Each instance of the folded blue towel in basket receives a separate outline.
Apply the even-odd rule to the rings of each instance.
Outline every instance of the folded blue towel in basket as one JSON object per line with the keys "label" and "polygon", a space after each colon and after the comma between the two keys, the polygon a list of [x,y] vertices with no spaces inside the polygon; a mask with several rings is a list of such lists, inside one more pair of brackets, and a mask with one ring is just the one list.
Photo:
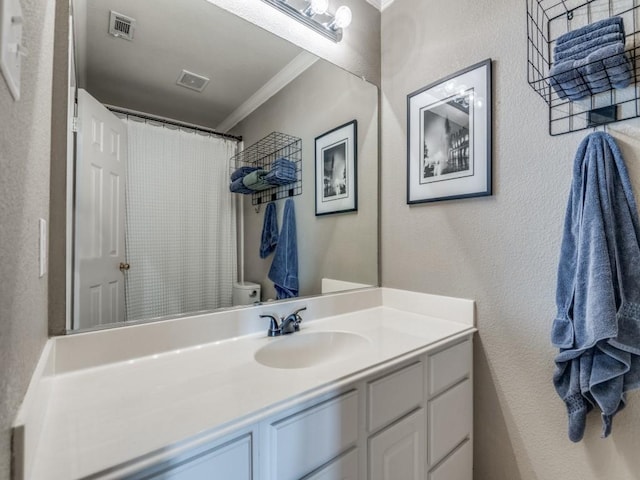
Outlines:
{"label": "folded blue towel in basket", "polygon": [[590,94],[587,86],[579,72],[574,65],[575,61],[568,61],[553,65],[550,71],[550,83],[560,98],[563,99],[577,100]]}
{"label": "folded blue towel in basket", "polygon": [[296,164],[293,162],[284,158],[279,158],[273,162],[270,172],[264,177],[265,181],[273,185],[285,185],[296,182],[297,176]]}
{"label": "folded blue towel in basket", "polygon": [[611,17],[592,23],[580,28],[568,32],[560,36],[556,41],[556,46],[562,46],[566,43],[576,40],[576,44],[591,40],[596,36],[619,31],[624,34],[624,23],[621,17],[615,16],[617,17]]}
{"label": "folded blue towel in basket", "polygon": [[587,42],[608,34],[615,33],[625,34],[622,22],[621,21],[615,23],[576,37],[570,40],[562,41],[563,35],[556,40],[556,44],[554,48],[554,54],[558,51],[569,49],[584,42]]}
{"label": "folded blue towel in basket", "polygon": [[587,42],[583,42],[569,49],[564,49],[556,47],[556,50],[554,58],[555,62],[560,62],[570,60],[576,60],[584,58],[590,54],[604,47],[612,45],[620,44],[624,45],[624,36],[620,33],[613,33],[604,36],[600,36]]}

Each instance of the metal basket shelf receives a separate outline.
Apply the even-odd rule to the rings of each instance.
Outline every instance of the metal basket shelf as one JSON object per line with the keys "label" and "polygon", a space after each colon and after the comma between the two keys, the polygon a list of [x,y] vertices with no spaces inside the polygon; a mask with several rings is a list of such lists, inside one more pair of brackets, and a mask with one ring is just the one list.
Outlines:
{"label": "metal basket shelf", "polygon": [[[640,52],[640,38],[636,39],[640,22],[640,0],[527,0],[528,66],[528,83],[542,97],[549,107],[549,131],[551,135],[558,135],[633,118],[640,117],[640,94],[637,84],[638,74],[636,60]],[[553,63],[552,52],[558,37],[570,31],[602,19],[619,15],[623,20],[625,31],[625,48],[632,67],[633,78],[630,86],[622,89],[612,89],[599,93],[592,94],[574,102],[562,97],[551,87],[549,71]]]}
{"label": "metal basket shelf", "polygon": [[233,156],[231,162],[230,173],[243,166],[257,167],[269,171],[274,161],[280,158],[284,158],[294,163],[296,167],[296,181],[285,185],[275,185],[271,188],[251,194],[252,200],[252,205],[260,205],[273,201],[302,194],[302,139],[279,132],[273,132],[267,136]]}

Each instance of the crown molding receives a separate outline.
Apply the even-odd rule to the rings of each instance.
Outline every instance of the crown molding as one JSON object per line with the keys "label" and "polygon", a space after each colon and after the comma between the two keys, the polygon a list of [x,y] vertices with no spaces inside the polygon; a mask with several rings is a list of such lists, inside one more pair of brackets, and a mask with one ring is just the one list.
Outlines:
{"label": "crown molding", "polygon": [[318,57],[308,52],[304,51],[298,55],[251,96],[218,125],[216,130],[223,133],[227,132],[276,94],[282,89],[314,64],[318,59]]}

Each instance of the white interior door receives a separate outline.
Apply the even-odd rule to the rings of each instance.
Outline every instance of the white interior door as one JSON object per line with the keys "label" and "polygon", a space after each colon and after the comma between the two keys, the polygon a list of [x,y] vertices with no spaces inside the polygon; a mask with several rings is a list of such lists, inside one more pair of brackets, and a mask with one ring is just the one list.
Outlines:
{"label": "white interior door", "polygon": [[75,245],[74,280],[74,328],[87,328],[99,325],[123,322],[125,313],[124,280],[126,271],[121,269],[121,264],[125,264],[125,194],[127,139],[126,125],[83,89],[78,89],[78,123],[76,161]]}

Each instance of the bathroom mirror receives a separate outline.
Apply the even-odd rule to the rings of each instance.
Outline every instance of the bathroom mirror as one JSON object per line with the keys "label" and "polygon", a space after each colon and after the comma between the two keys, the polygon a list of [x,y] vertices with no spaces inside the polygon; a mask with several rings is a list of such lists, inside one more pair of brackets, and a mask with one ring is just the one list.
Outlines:
{"label": "bathroom mirror", "polygon": [[[73,308],[69,330],[76,331],[189,315],[276,299],[276,292],[268,274],[274,254],[262,259],[259,254],[266,204],[252,205],[252,196],[229,193],[230,156],[276,131],[301,139],[301,184],[293,195],[297,232],[299,293],[300,297],[378,284],[378,90],[373,85],[204,0],[73,0],[75,76],[80,100],[75,165],[73,275]],[[315,138],[356,119],[357,212],[315,216]],[[100,150],[120,151],[124,160],[121,178],[82,152],[98,144]],[[91,107],[109,117],[115,127],[95,121]],[[278,224],[281,228],[285,198],[275,201]],[[102,263],[90,257],[99,250],[104,256]],[[208,128],[231,136],[223,137],[205,132]],[[100,183],[102,178],[111,177],[111,183]]]}

